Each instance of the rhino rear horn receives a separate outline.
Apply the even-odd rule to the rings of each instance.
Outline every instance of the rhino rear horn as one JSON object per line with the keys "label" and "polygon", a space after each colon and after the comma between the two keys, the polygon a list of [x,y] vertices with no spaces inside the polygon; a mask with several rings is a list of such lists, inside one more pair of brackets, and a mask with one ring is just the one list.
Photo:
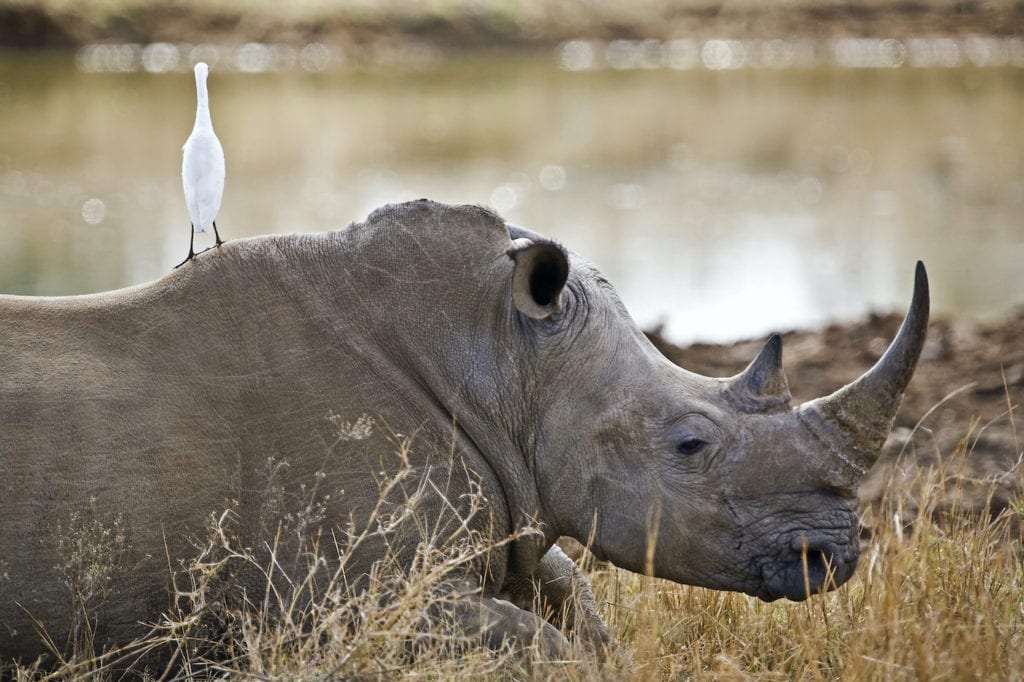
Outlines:
{"label": "rhino rear horn", "polygon": [[924,264],[919,261],[916,268],[914,290],[911,305],[894,340],[874,366],[859,378],[830,395],[801,405],[801,414],[816,431],[824,427],[833,432],[832,437],[840,439],[836,451],[849,453],[844,458],[855,470],[855,475],[863,475],[876,461],[892,426],[904,392],[912,376],[925,341],[930,309],[928,279]]}
{"label": "rhino rear horn", "polygon": [[515,306],[522,314],[535,319],[545,319],[559,310],[562,291],[568,278],[569,270],[568,258],[564,250],[556,244],[545,242],[534,242],[528,239],[523,238],[514,240],[515,245],[506,252],[514,262],[514,271],[512,279],[512,295]]}
{"label": "rhino rear horn", "polygon": [[788,383],[782,365],[782,338],[777,334],[773,334],[755,358],[744,371],[728,380],[726,390],[742,410],[750,412],[761,412],[788,407],[791,398]]}

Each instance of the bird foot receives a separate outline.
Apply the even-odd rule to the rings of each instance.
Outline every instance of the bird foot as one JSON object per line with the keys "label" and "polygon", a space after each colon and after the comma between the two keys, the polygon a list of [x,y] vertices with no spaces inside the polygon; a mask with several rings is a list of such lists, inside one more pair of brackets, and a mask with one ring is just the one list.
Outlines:
{"label": "bird foot", "polygon": [[219,248],[220,244],[216,244],[216,245],[208,247],[196,253],[197,256],[207,252],[216,248]]}
{"label": "bird foot", "polygon": [[173,267],[173,269],[177,269],[184,265],[195,258],[196,253],[190,249],[190,253],[188,255],[185,260],[178,264]]}

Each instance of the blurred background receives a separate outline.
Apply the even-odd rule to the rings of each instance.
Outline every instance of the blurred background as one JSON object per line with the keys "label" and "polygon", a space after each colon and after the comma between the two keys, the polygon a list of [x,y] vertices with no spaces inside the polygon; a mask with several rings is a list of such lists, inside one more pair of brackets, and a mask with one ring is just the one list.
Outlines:
{"label": "blurred background", "polygon": [[927,262],[936,316],[977,321],[1000,320],[1024,304],[1024,3],[933,0],[718,1],[710,0],[573,1],[443,0],[432,2],[213,0],[0,0],[0,293],[46,295],[88,293],[161,278],[188,253],[189,220],[180,185],[181,146],[191,130],[196,106],[192,64],[207,61],[213,123],[225,149],[228,178],[218,224],[223,237],[339,229],[383,204],[425,197],[447,202],[488,204],[513,221],[562,241],[605,271],[643,327],[662,325],[673,342],[726,341],[906,308],[915,259]]}

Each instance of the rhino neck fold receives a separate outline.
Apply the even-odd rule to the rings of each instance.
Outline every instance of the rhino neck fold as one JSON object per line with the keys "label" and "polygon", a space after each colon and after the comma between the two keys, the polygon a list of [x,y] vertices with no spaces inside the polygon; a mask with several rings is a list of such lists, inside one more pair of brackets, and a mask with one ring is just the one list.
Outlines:
{"label": "rhino neck fold", "polygon": [[456,418],[456,426],[461,437],[467,444],[466,448],[479,454],[479,460],[486,465],[500,492],[500,497],[507,509],[505,519],[510,533],[524,528],[540,526],[541,533],[529,532],[510,544],[506,566],[507,573],[514,575],[533,575],[541,557],[554,542],[557,536],[552,534],[552,527],[541,518],[541,504],[537,489],[527,468],[520,449],[509,441],[495,437],[486,421],[481,424],[479,418],[469,418],[460,422]]}
{"label": "rhino neck fold", "polygon": [[[496,539],[543,520],[539,493],[520,442],[523,429],[530,427],[522,385],[520,349],[510,340],[508,286],[513,265],[506,253],[510,241],[502,220],[476,207],[441,207],[426,201],[377,210],[366,222],[334,235],[332,249],[358,248],[340,267],[329,258],[321,267],[330,275],[320,284],[358,325],[356,329],[335,330],[335,336],[365,335],[364,347],[372,347],[379,356],[370,362],[404,382],[399,392],[408,391],[408,417],[418,425],[427,422],[447,425],[446,437],[455,440],[455,451],[489,488],[489,512],[495,516],[492,536]],[[529,533],[509,546],[508,570],[528,574],[554,539]],[[428,250],[420,245],[428,240],[439,240],[444,246]],[[461,475],[461,466],[456,462],[456,475]]]}

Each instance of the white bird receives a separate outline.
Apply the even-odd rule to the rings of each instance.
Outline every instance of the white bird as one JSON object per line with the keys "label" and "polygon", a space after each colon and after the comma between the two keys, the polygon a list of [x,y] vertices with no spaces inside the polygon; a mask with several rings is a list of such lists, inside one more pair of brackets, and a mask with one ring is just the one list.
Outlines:
{"label": "white bird", "polygon": [[197,96],[197,106],[194,127],[183,148],[182,178],[185,197],[192,225],[189,255],[178,267],[194,258],[194,233],[204,233],[213,227],[217,248],[223,243],[217,231],[215,220],[221,204],[225,177],[225,160],[222,146],[213,129],[210,115],[207,86],[208,67],[207,63],[199,62],[194,67]]}

